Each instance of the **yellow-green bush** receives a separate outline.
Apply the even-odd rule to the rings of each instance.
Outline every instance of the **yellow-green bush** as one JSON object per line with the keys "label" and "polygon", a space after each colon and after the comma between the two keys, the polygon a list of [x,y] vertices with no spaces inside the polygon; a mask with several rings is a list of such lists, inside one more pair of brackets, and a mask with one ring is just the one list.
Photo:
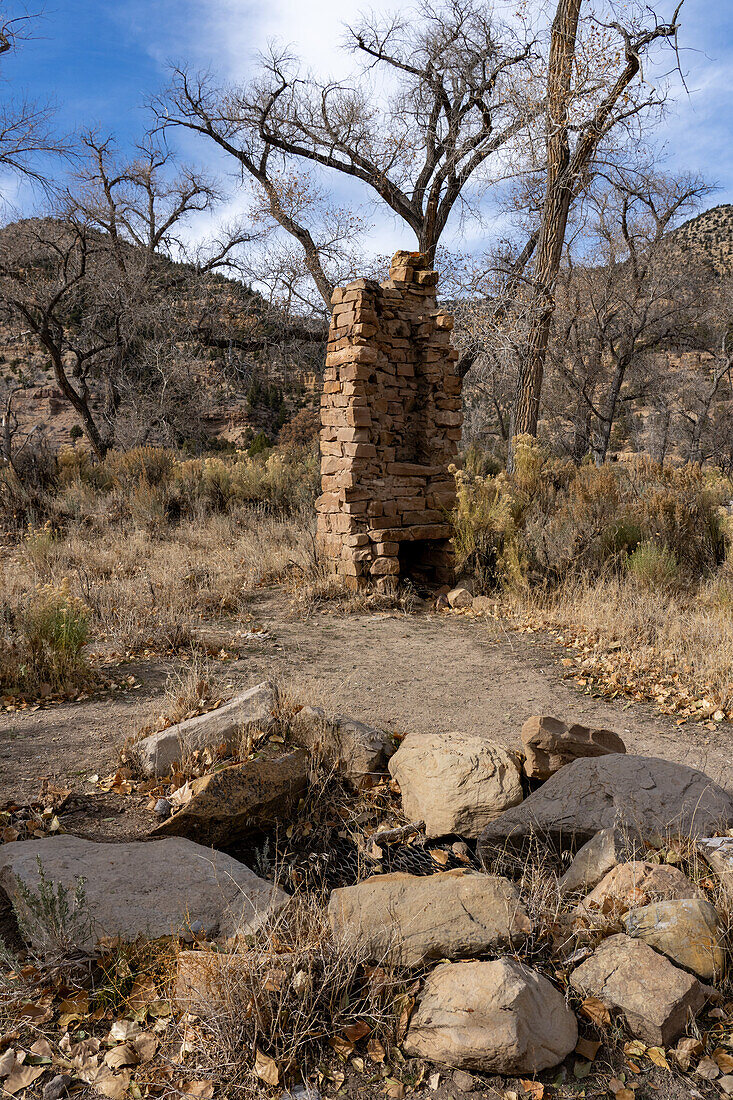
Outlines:
{"label": "yellow-green bush", "polygon": [[661,466],[642,456],[629,464],[580,465],[551,458],[537,441],[525,436],[516,442],[514,473],[480,474],[476,454],[457,476],[458,500],[454,518],[458,570],[472,574],[482,589],[558,583],[571,575],[598,576],[625,568],[643,583],[664,585],[692,583],[712,574],[724,559],[730,539],[721,505],[731,494],[731,484],[719,476],[711,477],[696,467]]}
{"label": "yellow-green bush", "polygon": [[44,683],[51,690],[74,690],[90,679],[90,671],[83,652],[89,633],[89,609],[83,601],[71,593],[67,578],[59,582],[40,585],[27,595],[18,608],[5,607],[0,635],[0,689],[6,693],[21,692],[36,693]]}

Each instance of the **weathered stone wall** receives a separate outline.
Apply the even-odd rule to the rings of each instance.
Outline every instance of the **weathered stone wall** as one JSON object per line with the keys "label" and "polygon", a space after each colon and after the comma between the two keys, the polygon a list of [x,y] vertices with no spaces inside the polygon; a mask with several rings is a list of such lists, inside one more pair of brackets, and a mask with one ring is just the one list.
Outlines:
{"label": "weathered stone wall", "polygon": [[418,253],[397,252],[392,262],[389,280],[381,284],[364,278],[335,290],[321,405],[322,494],[317,500],[319,549],[323,559],[351,590],[373,583],[381,590],[391,589],[400,575],[443,584],[452,581],[453,567],[447,511],[455,504],[455,483],[447,468],[455,456],[461,433],[461,380],[454,369],[458,353],[450,346],[451,315],[436,307],[437,273],[428,269],[426,258]]}

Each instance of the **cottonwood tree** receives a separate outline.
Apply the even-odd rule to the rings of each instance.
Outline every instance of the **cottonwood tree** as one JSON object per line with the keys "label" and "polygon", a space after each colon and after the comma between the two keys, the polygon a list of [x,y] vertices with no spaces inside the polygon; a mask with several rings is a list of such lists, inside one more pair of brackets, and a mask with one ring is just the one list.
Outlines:
{"label": "cottonwood tree", "polygon": [[[676,224],[693,213],[712,188],[699,178],[690,176],[672,177],[618,170],[600,178],[585,203],[584,236],[574,243],[585,251],[581,262],[568,262],[556,283],[554,329],[548,350],[555,370],[570,392],[574,419],[573,455],[578,461],[589,449],[598,463],[605,461],[621,403],[662,396],[658,375],[665,351],[698,347],[701,339],[701,324],[708,307],[710,272],[702,259],[680,255],[670,234]],[[624,386],[633,370],[632,388],[624,395]]]}
{"label": "cottonwood tree", "polygon": [[248,86],[219,87],[209,75],[176,68],[169,94],[154,104],[161,127],[182,126],[200,133],[231,155],[261,190],[273,220],[299,243],[306,267],[324,302],[329,303],[334,282],[321,232],[310,227],[297,198],[311,168],[335,172],[359,184],[382,202],[415,233],[418,248],[432,259],[449,219],[469,201],[469,188],[479,188],[509,173],[521,139],[541,112],[534,69],[535,40],[520,21],[506,25],[482,0],[427,0],[416,10],[385,20],[370,18],[348,30],[347,45],[362,65],[347,82],[325,82],[301,70],[288,52],[271,53],[257,79]]}
{"label": "cottonwood tree", "polygon": [[622,127],[641,127],[662,105],[665,93],[643,79],[643,67],[656,43],[676,43],[680,2],[669,21],[662,21],[651,8],[618,6],[618,19],[602,20],[584,0],[559,0],[552,25],[547,70],[547,89],[545,117],[545,147],[546,151],[544,199],[538,228],[519,256],[523,268],[530,250],[534,252],[531,271],[532,317],[517,379],[513,433],[536,435],[544,370],[555,300],[554,291],[561,262],[568,217],[573,203],[592,180],[606,141]]}
{"label": "cottonwood tree", "polygon": [[45,156],[66,154],[69,150],[68,143],[54,131],[54,105],[9,90],[3,71],[3,62],[21,47],[29,37],[36,19],[27,15],[10,17],[7,5],[0,3],[0,171],[48,188],[48,179],[39,162]]}
{"label": "cottonwood tree", "polygon": [[[133,158],[121,160],[111,142],[88,134],[83,140],[85,156],[74,184],[51,217],[23,221],[4,228],[0,253],[0,307],[9,325],[21,325],[35,336],[49,357],[51,370],[59,389],[75,410],[95,453],[102,458],[115,441],[115,428],[123,396],[145,392],[171,395],[166,407],[171,415],[178,403],[173,373],[185,366],[186,354],[181,349],[204,321],[209,308],[207,276],[232,264],[232,253],[247,238],[238,227],[210,244],[207,253],[186,261],[183,234],[191,216],[211,210],[219,197],[214,185],[204,174],[172,165],[170,152],[144,141]],[[157,404],[147,402],[151,416]]]}

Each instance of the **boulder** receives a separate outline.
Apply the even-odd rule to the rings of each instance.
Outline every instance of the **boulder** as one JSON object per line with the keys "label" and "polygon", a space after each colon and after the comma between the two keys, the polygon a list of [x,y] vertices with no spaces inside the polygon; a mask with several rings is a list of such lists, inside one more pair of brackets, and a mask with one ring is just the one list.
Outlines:
{"label": "boulder", "polygon": [[620,863],[643,857],[646,852],[646,846],[642,838],[632,830],[616,827],[610,827],[600,831],[578,850],[568,869],[558,882],[559,892],[564,895],[580,890],[591,890],[611,870]]}
{"label": "boulder", "polygon": [[696,978],[677,967],[642,941],[618,933],[603,941],[591,957],[574,970],[570,979],[571,984],[581,995],[597,997],[611,1010],[621,1013],[631,1033],[649,1045],[668,1046],[684,1032],[690,1016],[695,1016],[703,1006],[706,996],[702,985]]}
{"label": "boulder", "polygon": [[641,940],[666,956],[681,968],[693,972],[705,981],[716,981],[722,977],[725,967],[725,953],[721,923],[716,909],[708,901],[697,898],[662,901],[633,910],[625,915],[623,922],[628,936]]}
{"label": "boulder", "polygon": [[392,739],[388,733],[369,726],[352,718],[341,715],[328,716],[322,708],[304,707],[291,721],[291,738],[355,785],[359,785],[367,776],[384,773],[388,757],[392,748]]}
{"label": "boulder", "polygon": [[443,734],[408,734],[389,763],[389,771],[400,786],[403,810],[408,819],[424,821],[428,838],[454,833],[464,837],[474,838],[480,835],[483,828],[509,808],[518,805],[523,796],[519,766],[513,754],[479,735],[452,732]]}
{"label": "boulder", "polygon": [[176,762],[183,762],[192,752],[223,743],[234,748],[244,732],[253,725],[267,731],[274,723],[277,704],[277,689],[271,682],[264,682],[239,695],[221,707],[189,719],[144,738],[133,745],[133,751],[145,776],[167,776]]}
{"label": "boulder", "polygon": [[473,596],[465,587],[455,587],[447,593],[447,599],[450,607],[458,609],[463,608],[470,608],[473,603]]}
{"label": "boulder", "polygon": [[328,908],[329,919],[334,932],[343,942],[356,944],[370,960],[395,966],[416,967],[430,960],[475,955],[492,948],[519,943],[532,928],[513,885],[503,878],[456,869],[426,876],[397,873],[376,876],[355,885],[333,891]]}
{"label": "boulder", "polygon": [[698,840],[698,850],[708,864],[715,871],[729,902],[733,907],[733,837],[705,837]]}
{"label": "boulder", "polygon": [[592,915],[596,912],[616,916],[628,910],[646,906],[655,901],[703,898],[703,894],[678,868],[644,861],[634,861],[618,865],[609,872],[578,906],[577,911],[579,915]]}
{"label": "boulder", "polygon": [[655,758],[615,753],[599,757],[578,759],[562,768],[520,805],[516,805],[488,824],[481,836],[479,848],[487,868],[507,847],[522,853],[533,837],[538,836],[558,848],[575,850],[603,829],[614,826],[626,826],[645,836],[668,833],[689,836],[703,836],[733,822],[733,798],[703,773],[686,766]]}
{"label": "boulder", "polygon": [[622,739],[614,732],[604,729],[595,729],[576,724],[569,725],[550,716],[533,716],[526,721],[520,733],[525,754],[524,772],[532,779],[546,780],[563,766],[579,758],[593,758],[612,753],[626,753],[626,747]]}
{"label": "boulder", "polygon": [[404,1046],[408,1054],[462,1069],[499,1074],[531,1074],[558,1065],[574,1048],[577,1041],[577,1023],[562,994],[545,978],[515,959],[504,958],[497,961],[442,963],[428,975],[419,1004],[412,1017]]}
{"label": "boulder", "polygon": [[308,784],[308,757],[302,750],[297,749],[279,757],[261,757],[227,767],[193,781],[190,785],[191,798],[178,811],[161,822],[153,831],[152,836],[185,836],[207,845],[224,846],[243,836],[269,829],[275,822],[287,820]]}
{"label": "boulder", "polygon": [[[39,861],[46,881],[72,892],[83,877],[85,901],[75,928],[81,947],[92,947],[101,936],[116,936],[131,942],[139,936],[154,938],[187,932],[195,925],[209,938],[251,934],[286,905],[289,896],[232,857],[178,837],[151,842],[97,843],[66,834],[35,841],[17,841],[0,847],[0,885],[10,897],[22,918],[29,916],[21,886],[37,893],[39,885]],[[41,950],[45,943],[44,929],[31,919],[26,922],[32,943]]]}

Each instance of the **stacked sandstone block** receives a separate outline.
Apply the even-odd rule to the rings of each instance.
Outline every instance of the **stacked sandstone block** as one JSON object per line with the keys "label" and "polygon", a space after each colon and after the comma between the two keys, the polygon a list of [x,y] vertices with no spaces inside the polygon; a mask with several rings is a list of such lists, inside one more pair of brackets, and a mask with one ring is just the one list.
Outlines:
{"label": "stacked sandstone block", "polygon": [[453,575],[448,513],[455,503],[455,483],[447,468],[455,457],[461,434],[461,380],[456,371],[457,352],[449,345],[453,317],[436,307],[437,276],[420,253],[397,252],[392,262],[389,279],[382,284],[363,278],[334,291],[321,409],[322,494],[317,500],[319,549],[323,559],[351,590],[374,584],[378,590],[391,590],[400,575],[437,583],[450,583]]}

